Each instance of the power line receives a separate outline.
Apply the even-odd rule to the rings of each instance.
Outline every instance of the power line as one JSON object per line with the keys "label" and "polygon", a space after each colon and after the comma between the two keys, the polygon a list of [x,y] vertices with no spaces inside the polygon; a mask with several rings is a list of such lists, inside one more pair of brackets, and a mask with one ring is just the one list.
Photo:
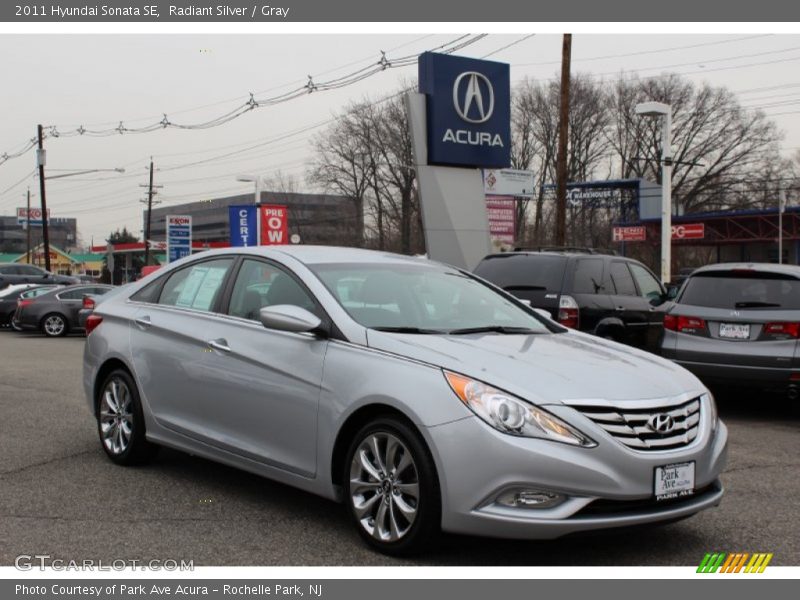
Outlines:
{"label": "power line", "polygon": [[[769,37],[775,34],[763,34],[759,35],[746,36],[732,39],[665,48],[610,55],[600,56],[578,59],[573,59],[573,62],[585,62],[610,59],[653,54],[660,54],[666,52],[689,49],[740,42],[758,38]],[[558,65],[561,61],[547,61],[545,62],[521,63],[516,64],[515,66],[535,66]]]}
{"label": "power line", "polygon": [[[157,121],[141,127],[129,127],[121,120],[116,127],[101,129],[92,129],[82,125],[74,129],[59,131],[56,125],[47,126],[47,137],[72,137],[76,136],[99,137],[136,133],[147,133],[170,128],[188,130],[201,130],[221,126],[255,109],[284,103],[312,93],[339,89],[352,85],[386,70],[406,67],[415,64],[419,54],[414,54],[390,59],[383,50],[379,60],[350,74],[325,81],[317,82],[309,75],[305,84],[282,94],[270,97],[257,99],[255,94],[251,93],[249,99],[238,106],[221,115],[202,122],[189,124],[172,122],[166,113]],[[466,34],[433,49],[446,54],[450,54],[469,46],[486,37],[488,34]],[[29,151],[36,144],[27,144],[22,151],[11,154],[7,153],[0,156],[0,165]]]}

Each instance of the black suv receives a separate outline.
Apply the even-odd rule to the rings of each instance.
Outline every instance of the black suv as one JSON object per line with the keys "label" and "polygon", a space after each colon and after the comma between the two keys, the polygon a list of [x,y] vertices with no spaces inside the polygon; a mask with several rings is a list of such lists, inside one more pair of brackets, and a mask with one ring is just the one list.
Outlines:
{"label": "black suv", "polygon": [[27,264],[7,263],[0,263],[0,290],[12,284],[57,284],[66,285],[79,283],[79,279],[71,276],[53,274],[36,266]]}
{"label": "black suv", "polygon": [[588,249],[541,249],[537,250],[524,250],[490,255],[484,258],[474,273],[523,300],[530,301],[531,307],[548,310],[553,319],[565,326],[656,352],[663,326],[664,313],[668,306],[666,290],[652,272],[640,262],[629,258],[599,253]]}

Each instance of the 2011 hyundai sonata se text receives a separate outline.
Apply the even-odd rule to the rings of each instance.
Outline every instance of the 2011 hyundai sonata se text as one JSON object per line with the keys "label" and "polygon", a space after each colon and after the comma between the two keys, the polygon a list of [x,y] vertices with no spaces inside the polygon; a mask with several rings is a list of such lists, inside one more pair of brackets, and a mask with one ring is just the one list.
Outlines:
{"label": "2011 hyundai sonata se text", "polygon": [[167,446],[250,471],[344,503],[359,533],[373,546],[387,553],[419,552],[441,531],[511,538],[548,539],[580,531],[678,520],[718,504],[724,493],[718,477],[726,462],[727,433],[709,392],[689,371],[651,354],[561,327],[505,292],[461,270],[427,260],[358,249],[304,246],[213,250],[177,261],[103,302],[88,319],[83,382],[104,451],[116,464],[127,465],[148,461],[160,446]]}

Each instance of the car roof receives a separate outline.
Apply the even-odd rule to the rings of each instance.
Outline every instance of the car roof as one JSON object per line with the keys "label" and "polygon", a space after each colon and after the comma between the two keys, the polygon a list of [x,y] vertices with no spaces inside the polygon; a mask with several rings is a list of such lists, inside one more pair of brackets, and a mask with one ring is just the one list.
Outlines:
{"label": "car roof", "polygon": [[[205,251],[203,255],[211,256],[215,254],[230,254],[232,250],[237,254],[246,254],[278,259],[282,256],[290,256],[304,264],[347,263],[351,262],[366,263],[384,263],[388,262],[414,264],[434,262],[420,257],[408,256],[384,251],[334,246],[296,245],[282,245],[278,246],[262,246],[230,248],[223,248]],[[192,258],[198,257],[200,254],[193,254]]]}
{"label": "car roof", "polygon": [[593,251],[559,250],[555,249],[541,250],[518,250],[506,252],[494,253],[486,256],[484,259],[495,258],[502,258],[512,256],[557,256],[569,258],[573,257],[590,258],[612,258],[616,259],[634,261],[635,259],[614,254],[609,252]]}
{"label": "car roof", "polygon": [[708,265],[697,269],[689,276],[692,277],[708,273],[715,273],[728,272],[736,270],[753,271],[792,276],[800,279],[800,266],[769,263],[745,263],[723,263]]}

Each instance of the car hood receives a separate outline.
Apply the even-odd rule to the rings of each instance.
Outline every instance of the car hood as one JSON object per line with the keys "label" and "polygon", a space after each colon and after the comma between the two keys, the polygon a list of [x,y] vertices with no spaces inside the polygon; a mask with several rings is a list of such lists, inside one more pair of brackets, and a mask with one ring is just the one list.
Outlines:
{"label": "car hood", "polygon": [[534,402],[542,404],[557,404],[569,400],[587,399],[630,400],[672,397],[687,392],[701,392],[706,389],[695,376],[678,365],[654,355],[634,348],[578,332],[527,335],[477,334],[460,336],[396,334],[368,330],[368,345],[373,348],[461,373]]}

